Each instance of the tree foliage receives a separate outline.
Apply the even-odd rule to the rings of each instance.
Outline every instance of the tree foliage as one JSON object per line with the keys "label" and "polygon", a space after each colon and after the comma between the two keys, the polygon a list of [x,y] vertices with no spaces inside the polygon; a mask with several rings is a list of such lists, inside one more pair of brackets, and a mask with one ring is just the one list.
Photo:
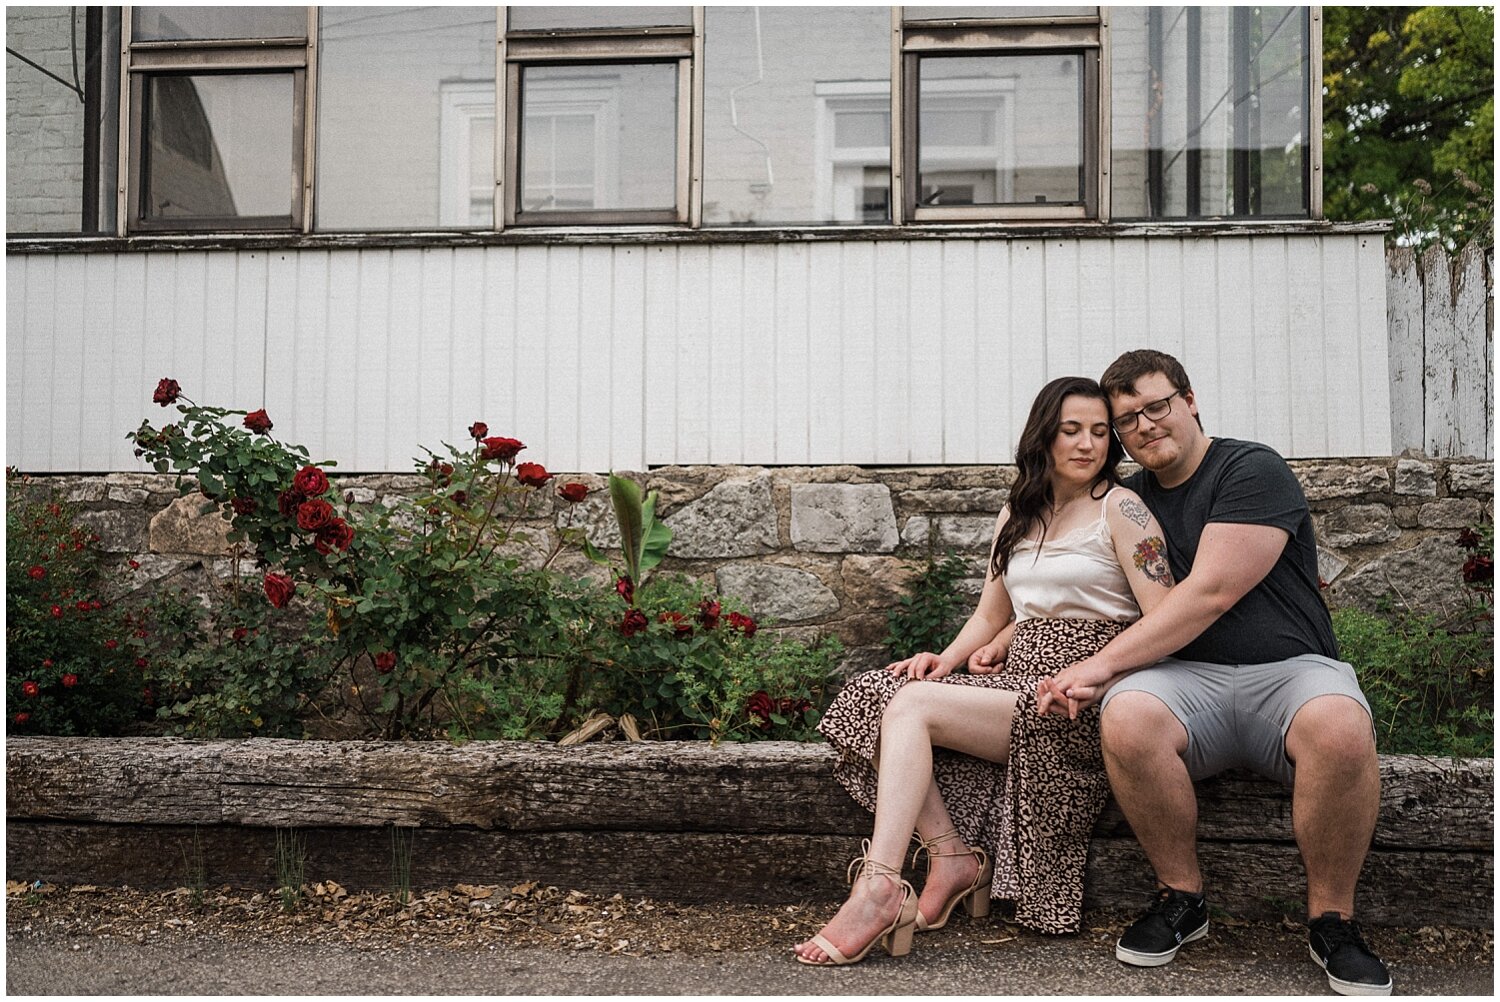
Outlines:
{"label": "tree foliage", "polygon": [[1493,7],[1324,7],[1324,123],[1325,213],[1331,220],[1394,219],[1394,240],[1420,248],[1439,240],[1451,250],[1472,240],[1492,243],[1493,138],[1494,134]]}

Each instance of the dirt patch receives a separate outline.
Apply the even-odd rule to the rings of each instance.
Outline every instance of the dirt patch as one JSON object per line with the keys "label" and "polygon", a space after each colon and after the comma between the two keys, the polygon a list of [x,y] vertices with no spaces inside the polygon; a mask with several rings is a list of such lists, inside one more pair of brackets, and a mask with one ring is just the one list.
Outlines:
{"label": "dirt patch", "polygon": [[[502,944],[639,956],[669,953],[692,955],[784,948],[817,932],[837,908],[831,904],[776,906],[694,906],[593,895],[529,882],[511,886],[462,885],[413,893],[403,907],[391,893],[351,892],[331,881],[305,886],[295,900],[285,901],[279,891],[252,892],[223,888],[146,891],[85,885],[67,887],[11,882],[7,883],[7,933],[11,936],[85,935],[146,943],[191,936],[290,943],[339,942],[376,948],[415,945],[459,948]],[[1493,964],[1493,931],[1430,926],[1411,929],[1367,928],[1370,943],[1386,961],[1437,964]],[[1216,915],[1215,936],[1250,953],[1270,951],[1305,942],[1306,928],[1296,921],[1252,922]],[[1009,922],[998,913],[983,921],[958,920],[950,933],[924,938],[924,950],[1006,944],[1044,937]],[[1086,914],[1082,937],[1107,944],[1119,935],[1130,916],[1095,910]]]}

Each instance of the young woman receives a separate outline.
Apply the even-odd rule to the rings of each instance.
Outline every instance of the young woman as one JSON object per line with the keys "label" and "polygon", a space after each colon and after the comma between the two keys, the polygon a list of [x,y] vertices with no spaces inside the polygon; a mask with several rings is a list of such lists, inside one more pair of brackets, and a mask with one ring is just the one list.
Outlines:
{"label": "young woman", "polygon": [[[1039,682],[1093,653],[1161,600],[1174,582],[1155,554],[1165,552],[1160,527],[1135,494],[1118,485],[1116,467],[1124,452],[1110,429],[1107,397],[1094,380],[1068,376],[1046,384],[1034,402],[1017,448],[1018,479],[998,520],[988,571],[977,609],[942,654],[924,652],[850,680],[824,717],[819,728],[840,753],[834,775],[859,803],[875,812],[874,832],[850,868],[852,890],[846,903],[818,935],[794,948],[798,961],[819,966],[858,962],[878,941],[894,957],[908,952],[914,932],[941,928],[960,901],[974,917],[987,915],[991,898],[1014,900],[1017,921],[1049,934],[1078,930],[1088,837],[1109,791],[1100,754],[1097,707],[1072,719],[1035,712]],[[927,877],[920,896],[899,876],[914,829],[918,854],[927,854]],[[970,674],[951,674],[967,664]]]}

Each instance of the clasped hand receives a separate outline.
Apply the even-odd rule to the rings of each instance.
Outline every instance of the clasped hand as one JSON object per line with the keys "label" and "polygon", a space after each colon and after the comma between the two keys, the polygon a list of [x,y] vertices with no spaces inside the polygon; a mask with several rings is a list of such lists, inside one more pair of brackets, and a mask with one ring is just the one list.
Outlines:
{"label": "clasped hand", "polygon": [[1091,664],[1089,659],[1071,665],[1056,676],[1041,679],[1038,684],[1037,695],[1037,712],[1044,715],[1049,713],[1077,719],[1078,714],[1100,700],[1112,675],[1107,669]]}

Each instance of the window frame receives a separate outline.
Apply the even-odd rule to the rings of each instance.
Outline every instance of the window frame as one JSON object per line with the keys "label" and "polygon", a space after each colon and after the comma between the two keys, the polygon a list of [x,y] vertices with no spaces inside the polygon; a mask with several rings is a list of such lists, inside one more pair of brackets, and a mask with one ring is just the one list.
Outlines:
{"label": "window frame", "polygon": [[[497,108],[497,180],[495,229],[566,226],[652,225],[697,226],[701,216],[701,188],[696,165],[701,162],[701,101],[702,7],[694,6],[691,26],[538,30],[508,30],[508,8],[500,7],[497,80],[503,80],[503,108]],[[574,65],[645,64],[674,64],[676,68],[676,114],[674,202],[672,209],[613,209],[531,212],[519,208],[521,189],[522,74],[526,68]]]}
{"label": "window frame", "polygon": [[[121,13],[120,92],[125,105],[119,117],[119,152],[116,218],[118,235],[193,232],[306,233],[310,227],[314,111],[314,83],[316,76],[317,6],[306,7],[305,37],[239,39],[136,41],[134,37],[134,6],[123,6]],[[291,76],[292,94],[291,122],[292,146],[289,213],[285,216],[207,216],[154,220],[141,216],[149,159],[145,92],[149,77],[158,76],[284,74]]]}
{"label": "window frame", "polygon": [[[892,224],[980,222],[1043,223],[1107,223],[1109,216],[1109,124],[1107,8],[1099,7],[1096,15],[1016,18],[921,19],[922,8],[892,7],[892,93],[901,97],[892,103],[892,179],[901,196],[892,199]],[[1083,66],[1083,160],[1080,169],[1084,183],[1081,203],[921,206],[919,186],[920,60],[925,57],[1045,55],[1049,54],[1080,55]],[[907,20],[906,11],[917,15]]]}

